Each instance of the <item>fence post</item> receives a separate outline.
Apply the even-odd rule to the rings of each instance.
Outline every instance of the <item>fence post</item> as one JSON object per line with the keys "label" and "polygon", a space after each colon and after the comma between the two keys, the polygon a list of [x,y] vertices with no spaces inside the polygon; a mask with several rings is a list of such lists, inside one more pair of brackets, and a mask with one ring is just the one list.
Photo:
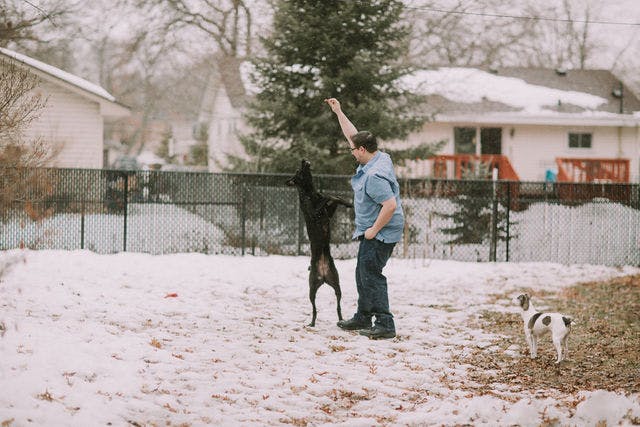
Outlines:
{"label": "fence post", "polygon": [[247,191],[245,182],[243,183],[241,193],[242,193],[241,202],[241,255],[244,256],[245,254],[246,232],[246,193]]}
{"label": "fence post", "polygon": [[81,203],[81,249],[84,249],[85,233],[85,202],[84,197]]}
{"label": "fence post", "polygon": [[124,174],[124,198],[123,202],[124,214],[124,224],[123,247],[123,251],[126,252],[127,248],[127,223],[128,201],[129,179],[129,175],[126,171]]}
{"label": "fence post", "polygon": [[297,211],[296,209],[297,215],[297,254],[298,256],[302,255],[302,240],[303,226],[304,228],[301,207],[298,207]]}
{"label": "fence post", "polygon": [[497,218],[498,212],[497,189],[497,185],[498,169],[494,167],[492,174],[492,205],[491,228],[491,236],[490,249],[489,262],[496,262],[497,244],[497,237],[498,222]]}
{"label": "fence post", "polygon": [[512,184],[508,182],[507,186],[506,217],[506,262],[510,261],[509,247],[510,239],[510,223],[511,193],[510,189]]}

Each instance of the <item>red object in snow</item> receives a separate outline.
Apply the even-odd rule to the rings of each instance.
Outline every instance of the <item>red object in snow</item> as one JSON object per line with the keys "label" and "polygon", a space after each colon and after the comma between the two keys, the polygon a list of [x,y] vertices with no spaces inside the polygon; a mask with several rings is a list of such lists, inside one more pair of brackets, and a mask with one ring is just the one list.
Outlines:
{"label": "red object in snow", "polygon": [[178,297],[178,294],[176,293],[169,293],[167,294],[166,294],[164,298],[168,298],[172,297],[170,298]]}

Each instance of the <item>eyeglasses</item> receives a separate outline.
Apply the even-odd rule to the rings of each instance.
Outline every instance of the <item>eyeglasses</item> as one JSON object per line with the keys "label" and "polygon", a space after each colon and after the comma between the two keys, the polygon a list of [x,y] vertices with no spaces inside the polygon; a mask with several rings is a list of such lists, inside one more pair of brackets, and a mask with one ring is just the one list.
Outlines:
{"label": "eyeglasses", "polygon": [[352,152],[359,149],[361,147],[352,147],[354,148],[350,148],[351,153]]}

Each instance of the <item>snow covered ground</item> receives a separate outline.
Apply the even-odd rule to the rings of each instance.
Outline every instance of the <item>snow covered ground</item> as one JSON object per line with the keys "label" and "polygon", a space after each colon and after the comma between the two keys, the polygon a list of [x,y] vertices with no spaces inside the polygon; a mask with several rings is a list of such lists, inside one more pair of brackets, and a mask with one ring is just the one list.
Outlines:
{"label": "snow covered ground", "polygon": [[[489,344],[493,335],[470,326],[483,309],[518,314],[509,298],[495,300],[494,294],[516,295],[524,288],[553,291],[572,284],[640,272],[636,269],[583,265],[566,266],[548,263],[473,263],[392,258],[385,270],[390,281],[390,297],[399,335],[394,340],[376,341],[336,328],[335,299],[328,285],[318,293],[319,317],[315,329],[304,326],[310,319],[307,285],[308,258],[279,256],[245,257],[196,254],[154,255],[127,253],[101,255],[86,251],[0,251],[0,424],[9,426],[48,425],[54,426],[121,425],[343,425],[347,426],[471,424],[536,426],[556,417],[562,425],[593,425],[605,419],[607,426],[630,422],[628,417],[640,417],[640,396],[601,391],[567,395],[551,390],[544,393],[511,392],[506,388],[484,396],[465,389],[467,367],[454,362],[454,356]],[[342,280],[344,314],[350,316],[355,309],[354,259],[336,261]],[[514,359],[524,357],[522,337],[516,337],[510,351]]]}

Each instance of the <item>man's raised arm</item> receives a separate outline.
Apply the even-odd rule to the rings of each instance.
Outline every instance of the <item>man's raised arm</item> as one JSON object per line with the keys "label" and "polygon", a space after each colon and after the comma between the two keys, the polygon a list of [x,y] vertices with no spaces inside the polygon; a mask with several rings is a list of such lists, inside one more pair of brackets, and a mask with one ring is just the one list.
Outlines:
{"label": "man's raised arm", "polygon": [[340,102],[334,98],[326,99],[325,98],[325,102],[328,103],[332,110],[336,115],[338,119],[342,132],[347,139],[351,144],[351,137],[358,132],[356,128],[343,112],[341,109]]}

